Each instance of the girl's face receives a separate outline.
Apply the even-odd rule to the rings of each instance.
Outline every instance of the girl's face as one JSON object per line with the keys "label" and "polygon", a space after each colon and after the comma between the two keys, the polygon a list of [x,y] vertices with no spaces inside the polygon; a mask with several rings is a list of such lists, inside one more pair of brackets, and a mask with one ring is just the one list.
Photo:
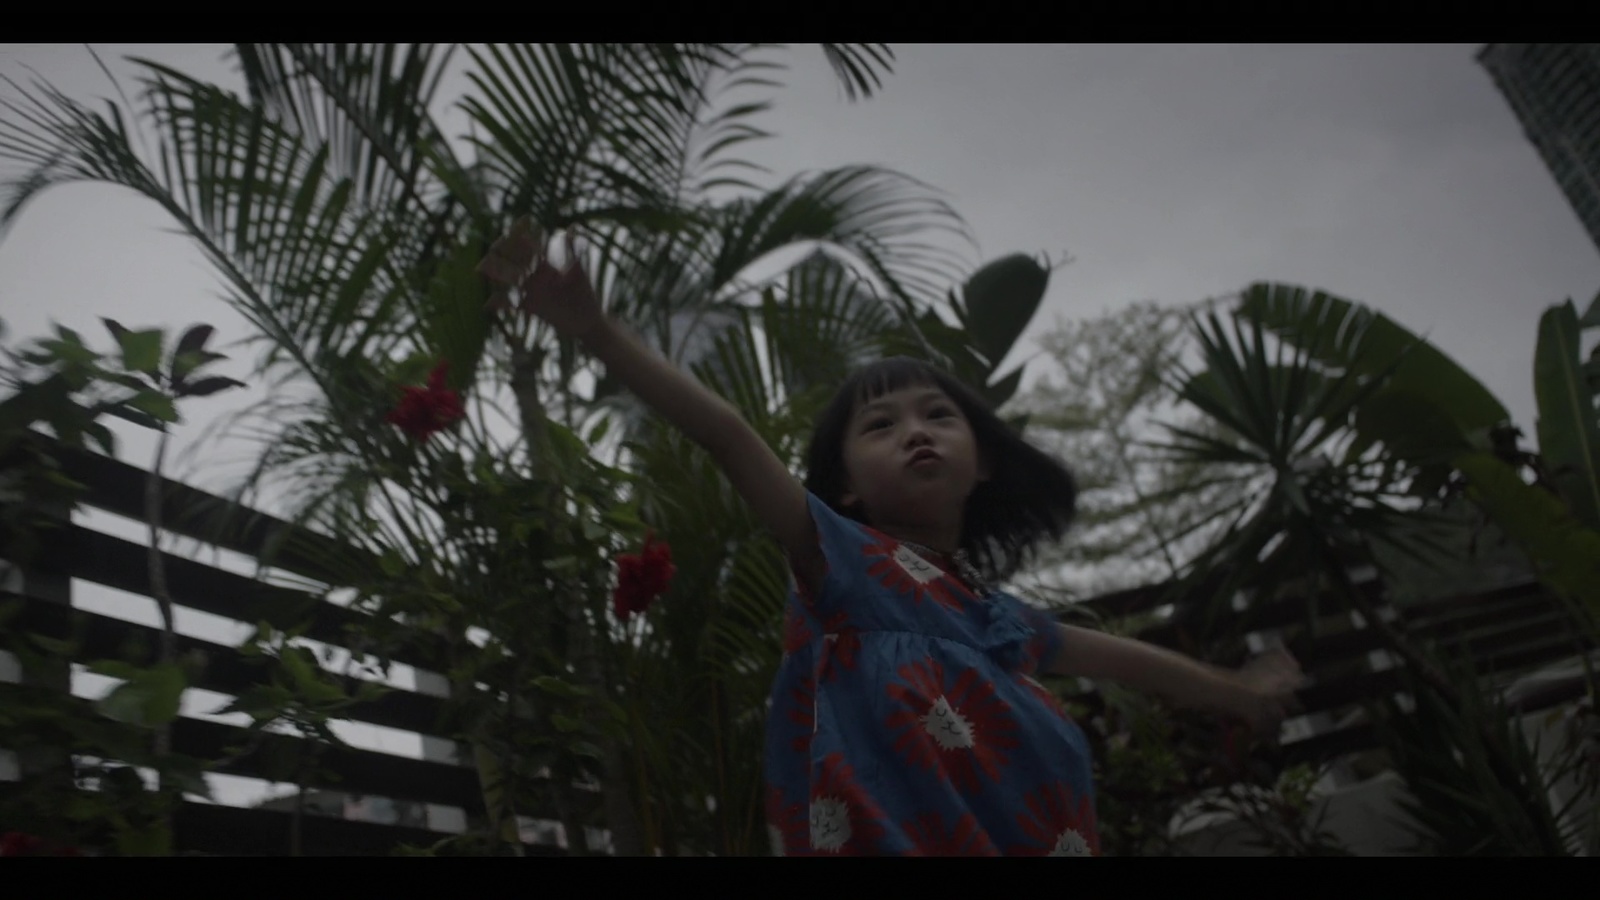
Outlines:
{"label": "girl's face", "polygon": [[966,500],[977,483],[989,477],[972,431],[959,406],[933,385],[909,385],[857,406],[846,429],[843,453],[847,479],[844,506],[864,505],[867,520],[876,523],[941,523],[960,520]]}

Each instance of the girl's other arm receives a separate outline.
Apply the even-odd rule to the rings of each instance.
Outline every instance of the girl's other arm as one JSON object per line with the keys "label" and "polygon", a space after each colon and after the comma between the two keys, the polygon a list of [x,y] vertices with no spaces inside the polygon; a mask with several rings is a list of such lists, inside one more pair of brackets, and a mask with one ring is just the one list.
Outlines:
{"label": "girl's other arm", "polygon": [[1281,648],[1258,657],[1237,672],[1209,665],[1148,643],[1075,626],[1058,625],[1062,638],[1058,654],[1046,667],[1052,674],[1113,681],[1142,692],[1158,695],[1180,706],[1231,715],[1250,724],[1259,733],[1275,731],[1294,701],[1294,692],[1304,681],[1298,663]]}
{"label": "girl's other arm", "polygon": [[641,342],[625,326],[606,315],[583,268],[573,260],[572,245],[568,239],[568,268],[559,270],[545,258],[542,236],[519,222],[480,265],[480,270],[503,291],[516,284],[523,293],[521,307],[545,320],[560,334],[579,339],[613,376],[672,425],[707,450],[762,524],[775,536],[786,553],[797,576],[808,588],[819,584],[824,566],[804,488],[732,405]]}

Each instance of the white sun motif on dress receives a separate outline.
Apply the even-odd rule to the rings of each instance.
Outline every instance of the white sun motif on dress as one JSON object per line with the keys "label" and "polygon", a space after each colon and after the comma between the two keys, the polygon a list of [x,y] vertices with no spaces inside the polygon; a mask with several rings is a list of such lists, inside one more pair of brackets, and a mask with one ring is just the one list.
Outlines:
{"label": "white sun motif on dress", "polygon": [[903,570],[920,584],[926,584],[937,580],[942,574],[941,570],[904,545],[895,548],[894,558]]}
{"label": "white sun motif on dress", "polygon": [[1055,845],[1048,856],[1055,857],[1088,857],[1093,855],[1085,838],[1076,829],[1068,828],[1057,837]]}
{"label": "white sun motif on dress", "polygon": [[972,725],[959,712],[952,708],[945,697],[940,696],[930,706],[926,714],[921,717],[925,730],[932,736],[942,750],[971,749],[975,744]]}
{"label": "white sun motif on dress", "polygon": [[815,849],[825,851],[836,851],[842,848],[850,838],[852,833],[848,807],[843,801],[832,797],[823,797],[812,800],[809,811],[811,845]]}

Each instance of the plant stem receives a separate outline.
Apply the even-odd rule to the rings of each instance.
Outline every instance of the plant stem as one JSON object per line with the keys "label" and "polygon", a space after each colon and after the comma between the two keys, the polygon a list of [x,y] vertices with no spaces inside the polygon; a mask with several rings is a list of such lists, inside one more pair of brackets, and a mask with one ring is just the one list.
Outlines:
{"label": "plant stem", "polygon": [[[153,466],[145,480],[145,505],[150,537],[147,550],[148,574],[152,597],[157,601],[163,623],[159,646],[158,664],[165,666],[173,664],[176,653],[175,627],[173,601],[169,591],[160,545],[162,529],[162,474],[170,433],[163,429],[158,440]],[[153,738],[153,750],[158,764],[171,754],[171,722],[157,724]],[[162,803],[160,826],[170,838],[173,829],[174,803]],[[174,793],[173,786],[159,768],[157,788],[159,794]]]}

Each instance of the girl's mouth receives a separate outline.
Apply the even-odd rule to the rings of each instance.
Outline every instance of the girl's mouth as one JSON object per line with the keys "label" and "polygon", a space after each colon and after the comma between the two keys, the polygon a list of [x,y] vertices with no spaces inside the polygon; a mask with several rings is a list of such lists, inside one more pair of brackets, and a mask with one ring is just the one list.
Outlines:
{"label": "girl's mouth", "polygon": [[941,460],[940,454],[930,448],[923,447],[913,453],[907,465],[915,465],[930,460]]}

